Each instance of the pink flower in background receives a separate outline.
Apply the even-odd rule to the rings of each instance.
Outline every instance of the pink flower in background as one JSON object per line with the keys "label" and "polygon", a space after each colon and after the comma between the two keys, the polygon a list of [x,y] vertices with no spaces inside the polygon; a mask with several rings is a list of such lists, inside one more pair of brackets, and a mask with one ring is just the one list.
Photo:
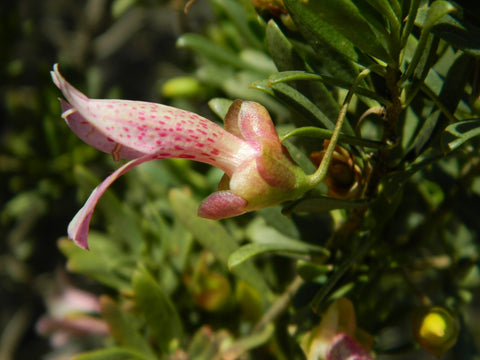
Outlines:
{"label": "pink flower in background", "polygon": [[87,240],[90,220],[99,198],[116,179],[132,168],[146,161],[168,158],[183,158],[210,164],[226,172],[224,178],[220,181],[219,190],[203,201],[198,212],[199,216],[211,219],[220,219],[235,216],[297,198],[311,186],[306,175],[292,159],[286,149],[281,143],[267,110],[258,103],[237,100],[233,102],[225,118],[225,129],[194,113],[163,105],[139,101],[90,99],[64,80],[56,65],[51,73],[53,81],[69,102],[61,100],[62,116],[70,127],[83,141],[100,150],[112,154],[115,160],[121,158],[132,159],[109,176],[94,190],[85,204],[70,223],[68,230],[69,237],[79,246],[88,248]]}
{"label": "pink flower in background", "polygon": [[60,273],[59,280],[51,283],[43,288],[45,302],[47,309],[47,313],[38,320],[36,326],[37,332],[44,336],[48,336],[51,340],[52,346],[56,348],[61,347],[69,343],[74,339],[81,338],[88,335],[99,337],[106,337],[110,332],[106,322],[99,317],[100,311],[100,305],[98,297],[90,293],[77,288],[71,285],[65,274]]}
{"label": "pink flower in background", "polygon": [[[369,349],[373,344],[373,338],[361,329],[357,328],[355,312],[352,303],[346,298],[341,298],[334,301],[322,315],[322,321],[302,338],[301,346],[308,360],[373,360],[368,351],[364,348],[365,344]],[[360,337],[362,344],[358,341]]]}

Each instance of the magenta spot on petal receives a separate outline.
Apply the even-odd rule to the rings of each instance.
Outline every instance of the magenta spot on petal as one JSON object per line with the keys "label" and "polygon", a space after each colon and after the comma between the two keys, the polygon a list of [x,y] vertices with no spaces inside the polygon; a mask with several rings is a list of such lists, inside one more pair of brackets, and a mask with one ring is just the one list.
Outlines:
{"label": "magenta spot on petal", "polygon": [[165,125],[165,122],[160,120],[157,122],[162,125]]}
{"label": "magenta spot on petal", "polygon": [[212,136],[217,137],[218,137],[218,134],[217,133],[213,133]]}
{"label": "magenta spot on petal", "polygon": [[177,145],[175,146],[174,147],[175,150],[183,151],[185,149],[182,147]]}
{"label": "magenta spot on petal", "polygon": [[157,145],[161,145],[163,143],[161,141],[157,140],[156,143]]}
{"label": "magenta spot on petal", "polygon": [[213,149],[211,152],[212,155],[217,155],[221,152],[217,149]]}
{"label": "magenta spot on petal", "polygon": [[167,120],[170,120],[172,118],[170,116],[166,115],[164,115],[163,118]]}
{"label": "magenta spot on petal", "polygon": [[110,104],[106,106],[109,108],[112,109],[114,108],[114,106]]}
{"label": "magenta spot on petal", "polygon": [[204,130],[197,129],[197,133],[198,132],[204,135],[207,135],[207,132],[203,131]]}
{"label": "magenta spot on petal", "polygon": [[195,156],[193,155],[183,154],[178,156],[180,157],[178,158],[191,159],[195,159]]}
{"label": "magenta spot on petal", "polygon": [[182,138],[180,137],[176,137],[175,136],[174,141],[182,141]]}
{"label": "magenta spot on petal", "polygon": [[201,148],[204,147],[204,144],[200,143],[197,143],[196,146],[197,147]]}
{"label": "magenta spot on petal", "polygon": [[214,143],[215,141],[211,138],[207,138],[207,141]]}
{"label": "magenta spot on petal", "polygon": [[199,136],[193,135],[191,135],[190,138],[197,140],[199,139]]}
{"label": "magenta spot on petal", "polygon": [[163,157],[170,157],[172,156],[171,153],[159,153],[158,156]]}
{"label": "magenta spot on petal", "polygon": [[127,135],[127,138],[131,138],[131,135]]}
{"label": "magenta spot on petal", "polygon": [[150,115],[151,120],[152,119],[155,119],[156,117],[156,115]]}
{"label": "magenta spot on petal", "polygon": [[114,140],[108,137],[107,136],[107,141],[112,142],[114,142]]}
{"label": "magenta spot on petal", "polygon": [[146,119],[145,116],[139,116],[139,118],[138,116],[139,120],[144,121]]}
{"label": "magenta spot on petal", "polygon": [[187,129],[188,134],[189,133],[193,133],[195,131],[192,129]]}
{"label": "magenta spot on petal", "polygon": [[159,133],[158,135],[161,137],[166,137],[167,135],[167,133]]}
{"label": "magenta spot on petal", "polygon": [[129,132],[129,128],[127,127],[122,128],[127,132]]}

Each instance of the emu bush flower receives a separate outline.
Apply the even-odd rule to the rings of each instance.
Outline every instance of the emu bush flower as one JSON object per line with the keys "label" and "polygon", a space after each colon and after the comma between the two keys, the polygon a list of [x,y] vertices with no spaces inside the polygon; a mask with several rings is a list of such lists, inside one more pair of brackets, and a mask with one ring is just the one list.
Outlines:
{"label": "emu bush flower", "polygon": [[214,219],[228,218],[297,198],[312,186],[310,179],[293,160],[280,141],[267,110],[258,103],[238,100],[233,102],[225,118],[225,129],[194,113],[163,105],[139,101],[90,99],[67,82],[60,74],[57,63],[51,73],[54,82],[68,101],[61,100],[62,116],[72,130],[86,143],[102,151],[112,154],[115,160],[122,158],[131,160],[119,168],[104,180],[93,192],[69,225],[68,232],[70,239],[83,248],[88,248],[87,240],[90,221],[95,207],[103,193],[116,179],[132,168],[146,161],[168,158],[183,158],[206,163],[222,169],[225,173],[217,191],[204,200],[199,209],[198,215],[205,218]]}

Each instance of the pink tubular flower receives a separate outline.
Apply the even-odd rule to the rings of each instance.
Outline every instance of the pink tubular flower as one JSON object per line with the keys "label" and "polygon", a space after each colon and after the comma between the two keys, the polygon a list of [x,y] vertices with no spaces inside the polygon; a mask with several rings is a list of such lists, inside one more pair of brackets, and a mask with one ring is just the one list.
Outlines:
{"label": "pink tubular flower", "polygon": [[120,158],[131,159],[105,179],[92,193],[85,204],[70,223],[68,229],[69,236],[79,247],[88,248],[87,240],[90,220],[99,198],[116,179],[132,168],[146,161],[168,158],[183,158],[206,163],[222,169],[225,173],[217,191],[204,200],[199,209],[198,215],[205,218],[214,219],[228,218],[297,198],[311,187],[308,177],[292,159],[280,141],[267,110],[258,103],[237,100],[233,102],[225,118],[225,129],[194,113],[163,105],[139,101],[90,99],[67,82],[60,74],[57,63],[51,73],[54,82],[69,102],[61,100],[62,114],[68,125],[83,141],[100,150],[112,154],[116,161]]}
{"label": "pink tubular flower", "polygon": [[[372,360],[371,354],[362,346],[372,347],[373,343],[373,338],[362,330],[357,328],[355,313],[352,302],[346,298],[340,298],[333,302],[322,316],[321,322],[306,334],[302,339],[301,346],[308,360]],[[362,338],[362,344],[358,341],[356,337]]]}
{"label": "pink tubular flower", "polygon": [[52,345],[56,348],[63,346],[87,336],[93,338],[106,337],[110,332],[106,322],[99,317],[100,311],[100,305],[99,298],[95,295],[75,287],[70,282],[66,275],[61,271],[55,280],[42,287],[47,313],[42,316],[36,323],[36,330],[39,334],[49,337]]}

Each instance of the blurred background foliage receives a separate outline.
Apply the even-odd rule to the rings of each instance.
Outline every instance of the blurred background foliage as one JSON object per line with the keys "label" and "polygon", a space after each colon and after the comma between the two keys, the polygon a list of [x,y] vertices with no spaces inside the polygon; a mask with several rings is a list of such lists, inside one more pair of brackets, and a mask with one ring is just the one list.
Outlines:
{"label": "blurred background foliage", "polygon": [[[444,359],[479,359],[480,319],[479,219],[480,179],[479,139],[479,98],[480,10],[476,2],[386,0],[298,1],[198,0],[187,5],[184,1],[136,0],[43,1],[24,0],[0,4],[1,81],[0,226],[0,359],[61,359],[92,350],[78,359],[305,359],[300,343],[303,336],[317,326],[325,309],[335,299],[349,297],[355,309],[357,326],[375,342],[373,349],[379,359],[428,359],[445,352]],[[119,165],[109,156],[87,146],[73,135],[60,117],[59,94],[48,73],[57,61],[69,81],[91,97],[132,99],[164,103],[196,112],[220,123],[232,98],[251,99],[267,106],[293,157],[310,173],[315,168],[308,155],[323,151],[323,142],[333,127],[344,98],[361,70],[368,67],[372,73],[360,83],[348,112],[342,144],[347,154],[339,163],[355,162],[359,171],[348,174],[346,196],[333,195],[323,186],[290,204],[219,222],[206,221],[195,216],[199,201],[215,190],[222,173],[216,169],[182,160],[163,160],[142,165],[116,183],[102,199],[93,219],[88,253],[65,238],[67,224],[93,188]],[[441,314],[452,333],[440,344],[432,345],[420,331],[425,313]],[[351,182],[358,182],[359,192],[350,191]]]}

